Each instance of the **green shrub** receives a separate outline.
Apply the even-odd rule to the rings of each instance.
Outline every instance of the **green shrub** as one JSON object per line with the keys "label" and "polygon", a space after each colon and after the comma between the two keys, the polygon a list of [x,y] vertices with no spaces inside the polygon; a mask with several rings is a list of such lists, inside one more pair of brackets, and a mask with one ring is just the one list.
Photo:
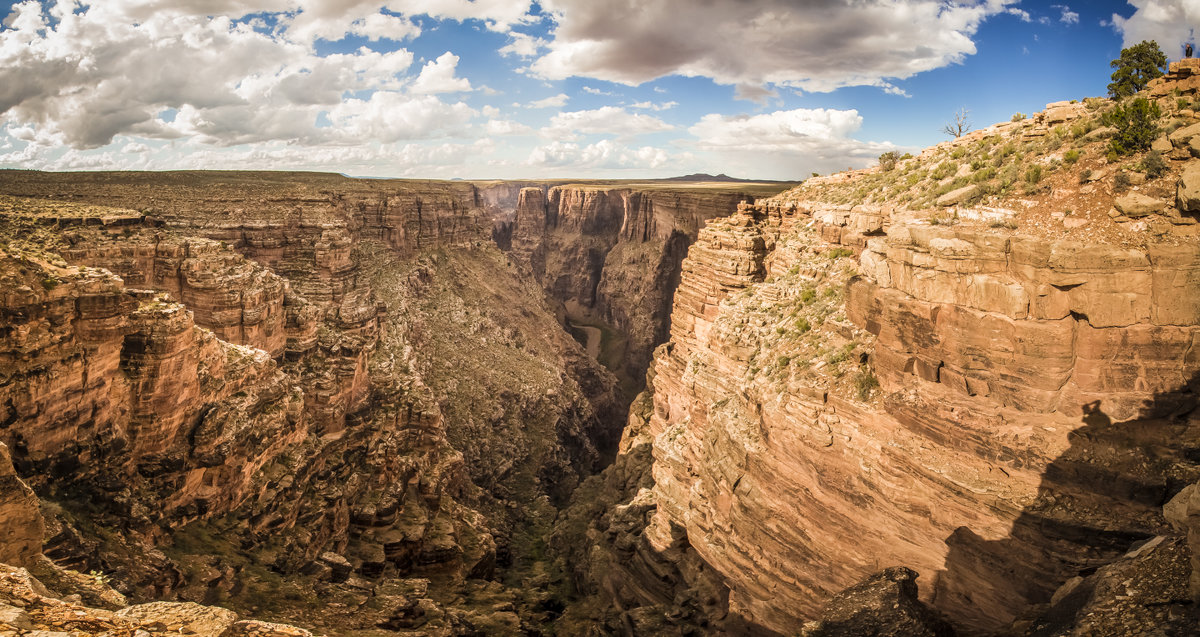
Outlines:
{"label": "green shrub", "polygon": [[1086,169],[1080,173],[1079,182],[1081,184],[1087,183],[1090,178],[1092,174],[1092,170]]}
{"label": "green shrub", "polygon": [[1081,155],[1081,151],[1072,149],[1066,152],[1063,157],[1063,161],[1068,165],[1073,164],[1078,161]]}
{"label": "green shrub", "polygon": [[832,260],[843,257],[849,257],[855,253],[851,250],[846,248],[838,247],[828,251],[825,255],[828,259]]}
{"label": "green shrub", "polygon": [[886,172],[895,169],[899,154],[894,151],[889,151],[879,155],[879,164],[881,169]]}
{"label": "green shrub", "polygon": [[869,370],[862,370],[854,377],[854,383],[859,400],[864,401],[868,400],[873,392],[880,387],[878,380]]}
{"label": "green shrub", "polygon": [[816,297],[816,293],[815,289],[811,288],[806,288],[801,292],[800,299],[802,303],[806,305],[812,302]]}
{"label": "green shrub", "polygon": [[1089,118],[1079,120],[1072,124],[1070,130],[1070,134],[1073,139],[1080,139],[1095,128],[1095,121]]}
{"label": "green shrub", "polygon": [[1160,153],[1156,151],[1149,151],[1140,163],[1140,170],[1145,173],[1151,179],[1157,178],[1167,173],[1168,169],[1167,164]]}
{"label": "green shrub", "polygon": [[1103,117],[1105,123],[1116,128],[1118,133],[1110,140],[1109,151],[1118,155],[1126,155],[1148,149],[1159,133],[1157,122],[1161,114],[1158,104],[1144,98],[1137,98],[1124,105],[1118,105]]}
{"label": "green shrub", "polygon": [[987,167],[979,170],[972,175],[970,179],[972,183],[981,183],[989,180],[996,176],[997,170],[993,167]]}
{"label": "green shrub", "polygon": [[956,173],[958,167],[956,163],[949,161],[945,161],[938,166],[934,171],[931,176],[935,181],[940,181]]}
{"label": "green shrub", "polygon": [[1124,172],[1120,172],[1115,176],[1113,186],[1115,191],[1122,192],[1130,188],[1132,184],[1128,173]]}
{"label": "green shrub", "polygon": [[1040,182],[1042,177],[1042,166],[1038,164],[1034,164],[1027,167],[1024,178],[1027,183],[1032,184],[1036,184]]}
{"label": "green shrub", "polygon": [[802,317],[795,321],[795,326],[799,333],[803,334],[811,330],[811,324],[806,318]]}
{"label": "green shrub", "polygon": [[1026,117],[1025,113],[1017,112],[1012,115],[1011,122],[1018,122],[1024,120]]}

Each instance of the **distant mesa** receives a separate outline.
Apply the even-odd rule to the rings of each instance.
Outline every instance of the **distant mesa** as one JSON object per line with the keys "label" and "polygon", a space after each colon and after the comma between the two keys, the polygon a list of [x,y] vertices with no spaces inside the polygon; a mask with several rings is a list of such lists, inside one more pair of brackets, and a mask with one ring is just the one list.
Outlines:
{"label": "distant mesa", "polygon": [[776,180],[767,180],[745,179],[731,177],[723,173],[714,176],[706,173],[695,173],[689,175],[667,178],[662,181],[687,182],[731,182],[754,183],[795,183]]}

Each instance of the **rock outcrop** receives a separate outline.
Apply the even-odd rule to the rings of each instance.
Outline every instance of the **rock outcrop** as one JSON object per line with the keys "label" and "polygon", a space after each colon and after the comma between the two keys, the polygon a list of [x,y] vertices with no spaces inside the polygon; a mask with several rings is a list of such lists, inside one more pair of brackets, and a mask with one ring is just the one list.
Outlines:
{"label": "rock outcrop", "polygon": [[0,562],[8,564],[23,565],[30,561],[41,552],[44,532],[44,525],[37,498],[31,489],[16,475],[7,446],[0,442]]}
{"label": "rock outcrop", "polygon": [[[670,342],[656,352],[647,438],[652,439],[651,487],[613,505],[614,512],[638,505],[645,518],[597,544],[634,547],[633,553],[611,552],[626,564],[592,564],[591,570],[623,574],[610,594],[628,609],[726,588],[728,601],[712,596],[703,620],[728,628],[744,621],[783,634],[818,614],[822,601],[876,569],[880,561],[908,564],[928,582],[924,598],[965,630],[990,632],[1005,628],[1071,576],[1119,557],[1133,542],[1161,534],[1167,526],[1158,508],[1175,485],[1200,473],[1191,451],[1200,433],[1195,407],[1200,321],[1194,290],[1200,288],[1200,252],[1194,243],[1162,242],[1139,248],[1051,241],[994,228],[964,228],[875,221],[816,202],[748,206],[733,218],[711,221],[691,248],[675,298]],[[629,564],[684,563],[683,554],[696,555],[695,566],[650,580]],[[845,245],[861,251],[856,268],[835,264],[856,254]],[[845,291],[845,304],[821,305],[828,288],[830,299]]]}
{"label": "rock outcrop", "polygon": [[805,626],[801,634],[807,637],[848,637],[858,635],[871,635],[879,637],[952,637],[955,633],[952,627],[934,611],[918,600],[916,580],[918,574],[906,567],[893,567],[880,572],[834,596],[822,610],[820,620]]}

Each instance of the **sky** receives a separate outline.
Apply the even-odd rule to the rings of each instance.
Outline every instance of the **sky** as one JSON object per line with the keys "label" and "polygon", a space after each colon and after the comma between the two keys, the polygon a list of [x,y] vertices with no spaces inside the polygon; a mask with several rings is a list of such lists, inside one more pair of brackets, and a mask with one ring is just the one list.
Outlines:
{"label": "sky", "polygon": [[973,129],[1040,110],[1049,102],[1105,95],[1113,60],[1124,46],[1155,38],[1172,60],[1200,27],[1200,0],[1075,0],[1069,4],[1013,0],[238,0],[26,0],[0,4],[0,168],[69,170],[267,169],[331,171],[355,176],[483,179],[586,178],[650,178],[702,173],[784,181],[874,164],[881,152],[916,150],[948,138],[940,130],[963,108]]}

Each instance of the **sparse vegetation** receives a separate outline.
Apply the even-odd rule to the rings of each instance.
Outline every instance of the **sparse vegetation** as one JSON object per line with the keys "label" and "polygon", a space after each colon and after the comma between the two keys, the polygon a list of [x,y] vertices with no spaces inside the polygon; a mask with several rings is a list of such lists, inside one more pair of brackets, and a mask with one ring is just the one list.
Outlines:
{"label": "sparse vegetation", "polygon": [[1119,172],[1114,179],[1113,186],[1115,192],[1122,192],[1129,189],[1132,184],[1129,174],[1125,172]]}
{"label": "sparse vegetation", "polygon": [[1037,164],[1034,164],[1027,167],[1024,177],[1025,182],[1032,185],[1040,182],[1043,175],[1043,169],[1041,165]]}
{"label": "sparse vegetation", "polygon": [[1081,151],[1073,149],[1064,153],[1063,160],[1067,165],[1071,165],[1077,162],[1081,155]]}
{"label": "sparse vegetation", "polygon": [[1117,128],[1117,133],[1110,142],[1109,147],[1110,155],[1126,155],[1148,149],[1159,132],[1157,121],[1162,115],[1158,104],[1145,98],[1136,98],[1123,105],[1118,105],[1103,117],[1105,124]]}
{"label": "sparse vegetation", "polygon": [[898,160],[898,154],[894,151],[889,151],[879,155],[879,164],[881,169],[886,172],[894,170]]}
{"label": "sparse vegetation", "polygon": [[859,400],[864,401],[869,400],[873,392],[880,386],[877,378],[868,370],[864,369],[859,371],[854,378],[854,384],[857,396]]}
{"label": "sparse vegetation", "polygon": [[1139,165],[1141,171],[1145,173],[1149,178],[1154,179],[1162,176],[1167,173],[1168,169],[1167,163],[1159,152],[1153,150],[1146,154]]}
{"label": "sparse vegetation", "polygon": [[1016,122],[1023,121],[1026,117],[1025,113],[1017,112],[1012,115],[1011,121]]}

